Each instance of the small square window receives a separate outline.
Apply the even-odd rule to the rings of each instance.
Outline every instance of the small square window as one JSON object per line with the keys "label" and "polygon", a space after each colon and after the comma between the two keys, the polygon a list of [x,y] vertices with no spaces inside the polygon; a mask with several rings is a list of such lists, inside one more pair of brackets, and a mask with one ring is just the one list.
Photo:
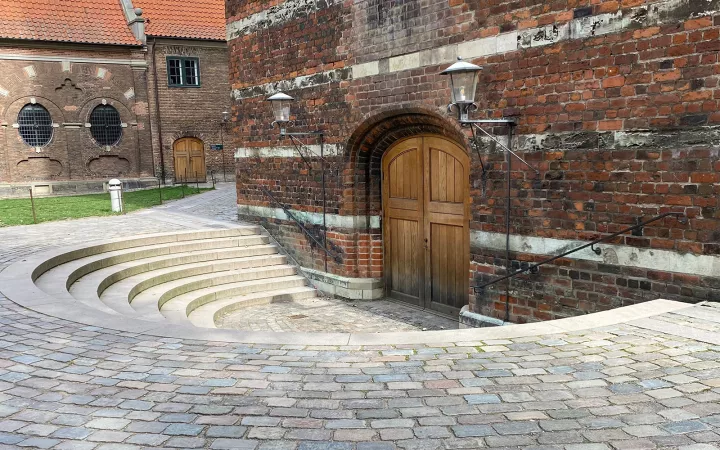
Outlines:
{"label": "small square window", "polygon": [[177,57],[168,57],[167,60],[168,85],[172,87],[200,87],[199,70],[199,62],[198,58]]}

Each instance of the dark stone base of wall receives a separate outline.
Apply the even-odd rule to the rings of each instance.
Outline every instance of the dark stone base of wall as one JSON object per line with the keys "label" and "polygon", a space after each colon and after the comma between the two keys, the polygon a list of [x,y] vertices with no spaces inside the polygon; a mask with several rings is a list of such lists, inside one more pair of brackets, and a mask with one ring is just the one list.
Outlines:
{"label": "dark stone base of wall", "polygon": [[[43,181],[23,183],[12,183],[0,184],[0,198],[25,198],[29,197],[29,191],[32,190],[34,196],[48,196],[71,195],[98,193],[106,192],[108,180],[80,180],[76,181]],[[157,186],[158,182],[156,178],[148,177],[144,178],[121,179],[125,191],[150,188]]]}

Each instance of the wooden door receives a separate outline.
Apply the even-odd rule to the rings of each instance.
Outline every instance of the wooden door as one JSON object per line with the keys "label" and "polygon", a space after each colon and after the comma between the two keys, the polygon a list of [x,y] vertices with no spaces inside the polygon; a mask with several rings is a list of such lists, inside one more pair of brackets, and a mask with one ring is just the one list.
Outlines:
{"label": "wooden door", "polygon": [[206,182],[206,174],[204,150],[204,146],[202,141],[196,138],[187,137],[179,139],[173,144],[173,148],[175,173],[175,182]]}
{"label": "wooden door", "polygon": [[386,273],[386,282],[390,296],[421,306],[424,296],[423,275],[425,271],[422,238],[423,234],[422,171],[422,138],[413,138],[401,142],[388,151],[383,159],[383,197]]}
{"label": "wooden door", "polygon": [[386,280],[389,295],[433,310],[454,315],[468,302],[469,278],[469,158],[462,148],[450,141],[436,136],[420,136],[404,140],[394,145],[383,158],[383,197]]}
{"label": "wooden door", "polygon": [[469,283],[469,159],[465,151],[450,141],[436,137],[425,137],[423,146],[425,167],[424,186],[424,240],[429,243],[425,252],[426,288],[427,297],[426,307],[448,314],[458,314],[460,309],[467,303]]}

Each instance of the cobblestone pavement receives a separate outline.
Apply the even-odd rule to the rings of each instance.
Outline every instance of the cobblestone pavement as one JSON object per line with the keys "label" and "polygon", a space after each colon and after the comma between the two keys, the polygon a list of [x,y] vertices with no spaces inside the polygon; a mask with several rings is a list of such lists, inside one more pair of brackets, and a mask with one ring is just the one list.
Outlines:
{"label": "cobblestone pavement", "polygon": [[375,333],[392,331],[414,331],[452,329],[458,329],[459,322],[388,300],[348,301],[326,298],[315,298],[291,302],[251,307],[227,314],[219,320],[218,327],[244,330],[259,331],[340,332],[368,332]]}
{"label": "cobblestone pavement", "polygon": [[[662,448],[689,450],[717,449],[720,441],[720,307],[711,305],[659,316],[662,332],[627,323],[586,331],[504,340],[481,340],[454,345],[332,346],[257,345],[159,338],[90,327],[41,315],[15,305],[0,295],[0,449],[34,448],[73,449],[103,449],[170,448],[336,450],[520,448],[581,450]],[[95,239],[200,226],[186,217],[179,221],[172,211],[150,212],[125,216],[0,229],[0,248],[4,265],[32,251]]]}
{"label": "cobblestone pavement", "polygon": [[177,202],[171,202],[159,207],[153,208],[156,210],[165,210],[187,214],[195,216],[211,218],[217,220],[233,222],[237,222],[237,209],[235,183],[217,183],[215,191],[193,196]]}

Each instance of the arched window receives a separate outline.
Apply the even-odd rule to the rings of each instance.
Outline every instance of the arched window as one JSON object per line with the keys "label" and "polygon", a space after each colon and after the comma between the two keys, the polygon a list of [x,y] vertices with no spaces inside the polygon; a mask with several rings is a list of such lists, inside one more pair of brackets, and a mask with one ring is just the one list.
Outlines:
{"label": "arched window", "polygon": [[52,120],[49,111],[39,104],[26,104],[20,111],[18,117],[19,132],[21,137],[26,144],[32,147],[41,147],[47,145],[51,140],[53,133]]}
{"label": "arched window", "polygon": [[122,126],[120,116],[118,112],[113,106],[107,105],[99,105],[90,113],[90,129],[92,136],[97,143],[102,146],[112,146],[119,142],[122,135]]}

